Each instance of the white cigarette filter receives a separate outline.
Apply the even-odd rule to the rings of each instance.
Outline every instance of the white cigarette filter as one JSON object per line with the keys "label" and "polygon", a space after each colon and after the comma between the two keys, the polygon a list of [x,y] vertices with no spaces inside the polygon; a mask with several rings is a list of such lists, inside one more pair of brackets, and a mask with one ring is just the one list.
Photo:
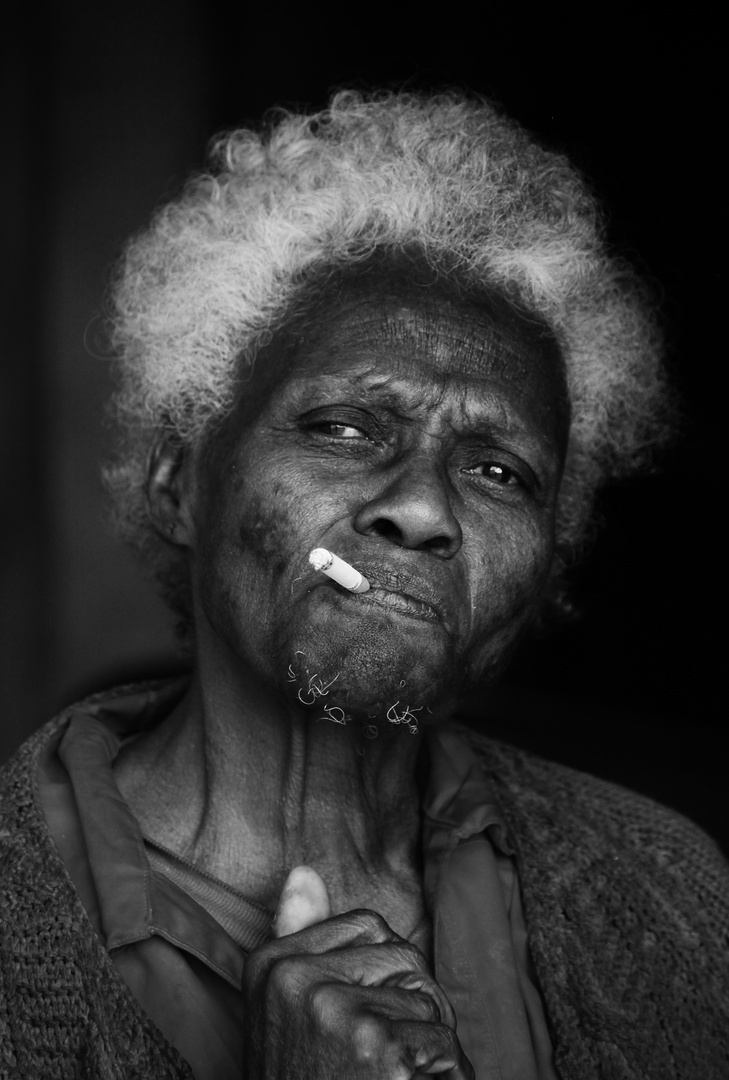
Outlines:
{"label": "white cigarette filter", "polygon": [[353,567],[333,553],[324,548],[316,548],[309,553],[309,562],[315,570],[320,571],[345,588],[354,593],[364,593],[370,589],[370,585],[366,578]]}

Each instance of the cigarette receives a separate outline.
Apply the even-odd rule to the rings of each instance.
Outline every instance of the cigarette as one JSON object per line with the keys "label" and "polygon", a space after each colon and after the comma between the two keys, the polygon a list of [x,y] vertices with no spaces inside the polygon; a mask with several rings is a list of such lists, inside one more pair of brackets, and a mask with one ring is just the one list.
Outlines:
{"label": "cigarette", "polygon": [[321,548],[316,548],[309,553],[309,562],[315,570],[320,571],[345,588],[354,593],[364,593],[370,589],[370,583],[355,568],[328,550]]}

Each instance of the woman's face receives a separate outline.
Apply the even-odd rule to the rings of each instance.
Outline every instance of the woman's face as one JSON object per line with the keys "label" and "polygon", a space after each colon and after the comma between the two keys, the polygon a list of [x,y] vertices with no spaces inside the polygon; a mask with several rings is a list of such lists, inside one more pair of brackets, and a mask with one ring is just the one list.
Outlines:
{"label": "woman's face", "polygon": [[[281,334],[260,354],[239,406],[196,466],[189,541],[198,642],[282,693],[308,701],[310,685],[332,684],[325,704],[361,717],[377,715],[393,705],[435,709],[495,673],[538,610],[552,559],[555,508],[568,427],[566,390],[556,346],[538,327],[493,305],[457,300],[433,287],[425,288],[395,278],[376,287],[354,282]],[[307,555],[316,546],[330,549],[362,572],[373,586],[366,594],[353,595],[310,567]],[[321,715],[321,699],[311,705]]]}

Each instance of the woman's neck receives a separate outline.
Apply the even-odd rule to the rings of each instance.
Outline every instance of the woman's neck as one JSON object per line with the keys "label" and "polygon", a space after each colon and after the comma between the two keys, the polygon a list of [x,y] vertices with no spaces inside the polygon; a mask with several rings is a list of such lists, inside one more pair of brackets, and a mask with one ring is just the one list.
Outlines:
{"label": "woman's neck", "polygon": [[367,738],[356,721],[341,726],[283,701],[250,678],[221,678],[221,672],[203,670],[194,678],[189,694],[159,726],[121,751],[114,768],[119,786],[146,835],[172,849],[258,901],[273,907],[289,869],[304,862],[318,870],[328,885],[334,912],[354,906],[379,906],[373,901],[384,892],[393,894],[386,906],[399,906],[398,892],[416,889],[420,818],[415,769],[421,737],[382,722],[376,738]]}

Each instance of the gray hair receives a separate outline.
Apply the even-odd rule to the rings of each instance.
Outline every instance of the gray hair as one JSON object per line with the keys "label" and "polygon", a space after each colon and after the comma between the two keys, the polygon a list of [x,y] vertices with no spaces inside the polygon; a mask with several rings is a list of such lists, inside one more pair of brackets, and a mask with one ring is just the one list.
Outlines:
{"label": "gray hair", "polygon": [[179,197],[159,210],[148,229],[128,243],[111,288],[110,335],[118,362],[119,385],[112,407],[120,432],[117,459],[105,470],[122,533],[145,555],[175,594],[185,582],[173,548],[156,532],[148,517],[145,486],[150,450],[163,431],[190,447],[202,442],[233,406],[241,365],[250,364],[295,305],[297,294],[312,276],[358,264],[379,253],[419,252],[426,265],[469,287],[496,290],[541,319],[552,332],[564,357],[572,414],[567,460],[558,504],[556,573],[574,558],[589,529],[595,493],[605,481],[643,467],[671,429],[671,401],[663,375],[660,338],[645,289],[629,265],[606,252],[600,211],[588,186],[563,155],[543,148],[516,123],[484,100],[452,92],[434,95],[340,92],[327,110],[310,116],[278,111],[260,130],[240,129],[216,139],[211,148],[209,172],[192,178]]}

